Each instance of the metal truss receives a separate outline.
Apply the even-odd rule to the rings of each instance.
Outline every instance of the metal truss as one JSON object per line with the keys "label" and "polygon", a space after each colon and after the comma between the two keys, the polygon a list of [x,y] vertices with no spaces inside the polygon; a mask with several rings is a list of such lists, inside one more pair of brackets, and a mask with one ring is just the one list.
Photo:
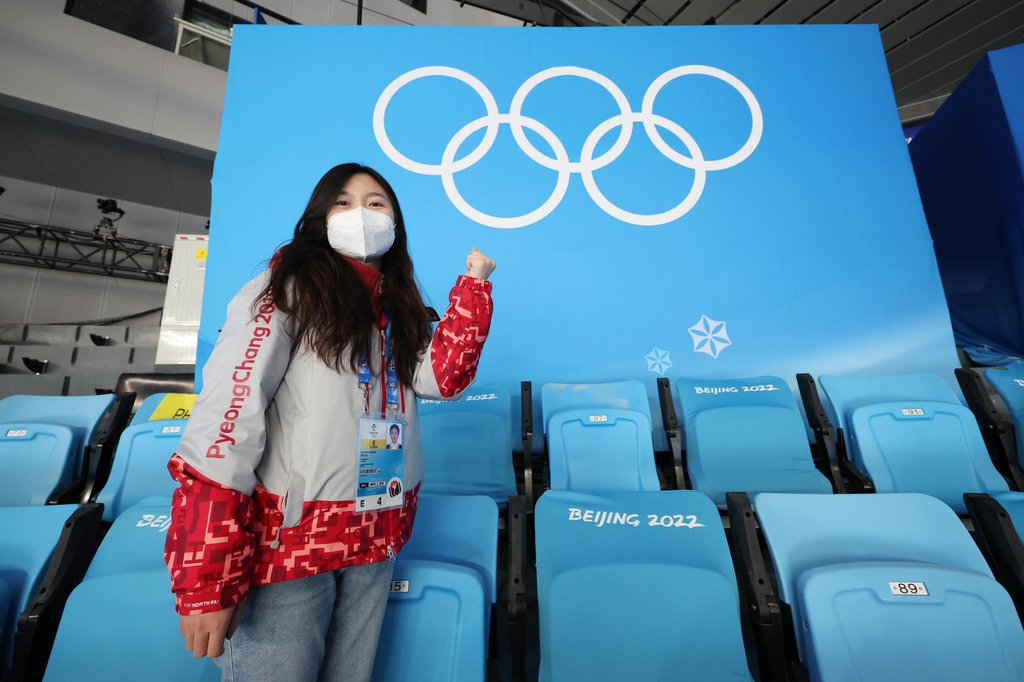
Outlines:
{"label": "metal truss", "polygon": [[567,0],[456,0],[464,4],[487,10],[539,26],[598,26],[602,24],[594,20],[575,7]]}
{"label": "metal truss", "polygon": [[0,262],[130,279],[167,283],[172,247],[137,240],[41,225],[0,217]]}

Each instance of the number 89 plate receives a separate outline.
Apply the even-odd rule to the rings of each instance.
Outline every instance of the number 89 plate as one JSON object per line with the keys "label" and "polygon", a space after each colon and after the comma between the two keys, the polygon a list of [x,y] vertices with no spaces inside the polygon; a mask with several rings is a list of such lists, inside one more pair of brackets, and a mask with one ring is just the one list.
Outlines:
{"label": "number 89 plate", "polygon": [[893,595],[908,596],[928,596],[927,590],[923,582],[889,582],[888,584]]}

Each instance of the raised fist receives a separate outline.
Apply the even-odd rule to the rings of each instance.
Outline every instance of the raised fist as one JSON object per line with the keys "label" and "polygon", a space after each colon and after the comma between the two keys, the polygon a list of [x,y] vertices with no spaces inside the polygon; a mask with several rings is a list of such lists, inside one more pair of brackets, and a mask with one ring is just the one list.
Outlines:
{"label": "raised fist", "polygon": [[467,276],[474,277],[480,279],[486,280],[496,267],[495,262],[482,253],[474,246],[471,252],[466,259]]}

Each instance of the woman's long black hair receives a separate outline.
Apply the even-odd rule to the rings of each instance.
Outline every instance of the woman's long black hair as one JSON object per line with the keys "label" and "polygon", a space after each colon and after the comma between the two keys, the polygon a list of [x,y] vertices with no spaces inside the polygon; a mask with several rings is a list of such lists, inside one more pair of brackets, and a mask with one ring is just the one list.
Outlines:
{"label": "woman's long black hair", "polygon": [[369,175],[385,189],[393,207],[396,226],[394,243],[382,258],[381,269],[383,276],[382,301],[390,323],[397,377],[407,386],[412,386],[418,356],[423,352],[431,337],[430,319],[414,277],[412,262],[407,249],[407,236],[399,202],[390,184],[374,169],[353,162],[332,167],[318,182],[301,217],[295,227],[293,240],[279,249],[272,262],[269,280],[254,302],[254,307],[269,297],[277,308],[299,321],[295,347],[307,346],[328,366],[339,371],[345,366],[355,373],[358,356],[370,358],[373,337],[378,333],[370,293],[356,270],[329,245],[325,217],[349,179],[358,172]]}

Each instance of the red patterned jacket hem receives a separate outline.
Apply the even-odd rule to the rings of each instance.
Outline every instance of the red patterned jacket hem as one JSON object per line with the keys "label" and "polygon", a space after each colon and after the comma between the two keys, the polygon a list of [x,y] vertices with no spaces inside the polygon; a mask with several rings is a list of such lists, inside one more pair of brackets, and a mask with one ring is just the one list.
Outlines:
{"label": "red patterned jacket hem", "polygon": [[[177,612],[183,616],[222,610],[238,604],[248,596],[250,586],[270,584],[314,575],[346,567],[388,560],[388,545],[396,555],[411,535],[418,499],[419,485],[406,493],[403,506],[378,512],[356,513],[353,501],[316,501],[304,503],[298,525],[283,529],[282,497],[257,486],[251,498],[208,480],[175,455],[168,465],[172,475],[181,485],[172,502],[172,523],[169,529],[186,528],[200,519],[210,528],[216,526],[215,516],[224,516],[228,526],[236,515],[251,520],[240,532],[227,533],[216,539],[210,531],[198,546],[187,537],[170,536],[164,550],[167,563],[180,569],[171,576]],[[175,551],[182,551],[182,558],[174,557]],[[276,538],[280,543],[275,549],[272,545]]]}

